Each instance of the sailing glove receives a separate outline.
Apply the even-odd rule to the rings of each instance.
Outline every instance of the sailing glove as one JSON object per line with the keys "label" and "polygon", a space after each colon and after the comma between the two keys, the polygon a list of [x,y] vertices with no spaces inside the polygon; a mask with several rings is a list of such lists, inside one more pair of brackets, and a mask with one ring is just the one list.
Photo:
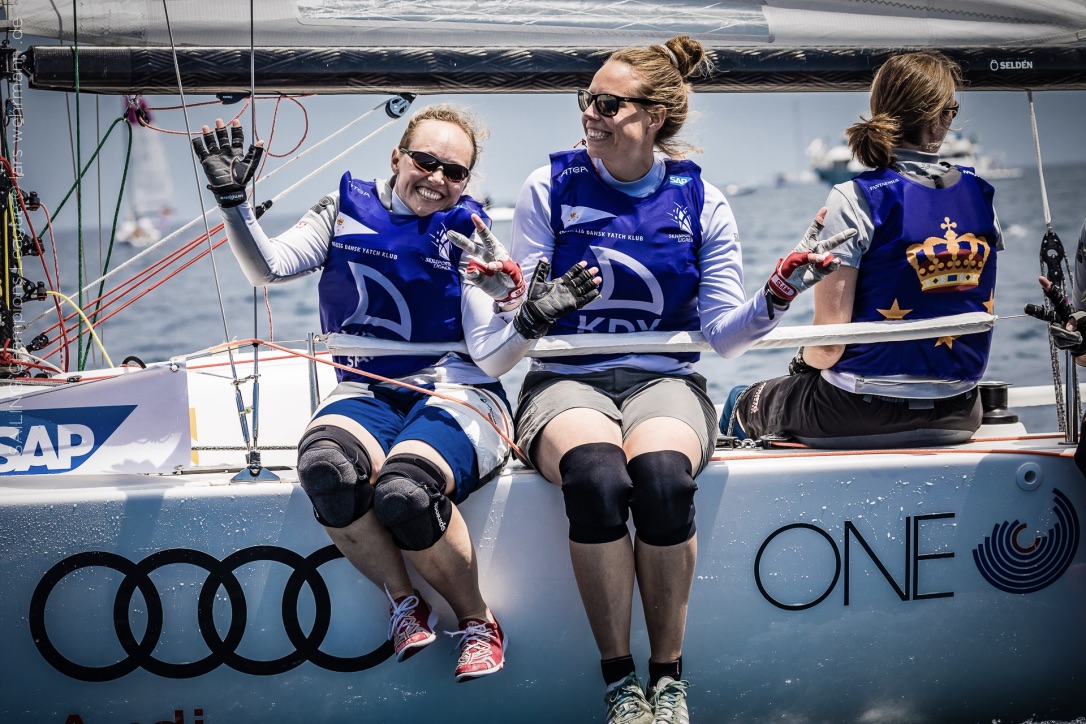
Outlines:
{"label": "sailing glove", "polygon": [[819,235],[824,227],[823,222],[826,210],[822,209],[809,227],[800,243],[787,255],[778,260],[775,269],[765,286],[765,292],[771,311],[774,304],[779,308],[786,308],[796,296],[839,268],[841,262],[829,252],[857,233],[855,229],[845,230],[824,241],[819,241]]}
{"label": "sailing glove", "polygon": [[244,136],[241,125],[231,125],[229,130],[224,126],[205,131],[201,136],[192,139],[193,148],[201,163],[209,181],[207,188],[214,193],[218,205],[222,208],[236,207],[246,200],[246,186],[255,174],[263,154],[263,147],[251,144],[243,156]]}
{"label": "sailing glove", "polygon": [[537,339],[545,335],[557,319],[584,306],[599,296],[598,284],[591,271],[582,262],[575,265],[556,281],[547,281],[551,267],[546,260],[539,260],[527,290],[526,298],[513,319],[514,328],[524,339]]}
{"label": "sailing glove", "polygon": [[479,220],[477,224],[476,233],[470,238],[450,229],[448,236],[453,244],[469,255],[469,262],[463,275],[466,282],[478,287],[504,307],[510,308],[524,295],[526,287],[521,270],[518,264],[510,259],[508,252],[492,231]]}
{"label": "sailing glove", "polygon": [[1049,324],[1050,333],[1056,348],[1070,352],[1075,358],[1086,354],[1086,341],[1083,337],[1082,330],[1086,329],[1086,312],[1080,311],[1074,311],[1068,317],[1068,321],[1074,322],[1075,330],[1068,330],[1065,324]]}

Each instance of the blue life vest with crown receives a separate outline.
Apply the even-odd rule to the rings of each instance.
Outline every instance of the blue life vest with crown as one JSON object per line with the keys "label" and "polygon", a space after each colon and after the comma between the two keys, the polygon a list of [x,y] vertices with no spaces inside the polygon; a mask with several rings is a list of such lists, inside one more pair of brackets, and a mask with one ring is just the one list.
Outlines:
{"label": "blue life vest with crown", "polygon": [[[341,177],[339,214],[318,287],[321,328],[326,334],[335,332],[409,342],[456,342],[462,339],[461,284],[458,267],[462,251],[449,242],[447,230],[455,230],[469,237],[475,228],[470,214],[475,213],[488,220],[478,202],[464,195],[455,207],[423,217],[394,214],[381,205],[374,182],[353,180],[349,172]],[[335,356],[335,362],[389,378],[404,377],[430,366],[445,355]],[[336,369],[339,381],[376,381],[359,374]]]}
{"label": "blue life vest with crown", "polygon": [[[859,267],[852,320],[858,322],[892,319],[929,319],[971,312],[993,312],[997,265],[997,239],[992,201],[995,189],[968,168],[959,167],[963,175],[955,185],[940,189],[925,186],[889,168],[867,172],[855,178],[870,207],[874,230],[871,246],[863,256]],[[979,381],[984,373],[990,350],[992,331],[959,336],[849,345],[833,370],[865,376],[911,375],[948,380]]]}
{"label": "blue life vest with crown", "polygon": [[[665,160],[665,176],[662,185],[648,197],[635,198],[609,186],[601,177],[584,149],[551,154],[550,224],[555,238],[552,263],[553,274],[557,277],[582,260],[599,268],[602,281],[599,297],[584,308],[561,317],[551,329],[549,334],[602,333],[699,330],[698,295],[700,276],[697,257],[702,243],[701,215],[705,199],[699,166],[689,161]],[[613,359],[622,355],[590,355],[552,358],[548,361],[582,365]],[[700,357],[696,352],[667,355],[682,362],[694,362]]]}

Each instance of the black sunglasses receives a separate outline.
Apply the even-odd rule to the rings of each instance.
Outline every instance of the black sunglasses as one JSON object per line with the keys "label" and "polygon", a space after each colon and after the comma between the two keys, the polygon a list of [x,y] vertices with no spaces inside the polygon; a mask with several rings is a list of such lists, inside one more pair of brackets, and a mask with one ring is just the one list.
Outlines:
{"label": "black sunglasses", "polygon": [[644,105],[659,105],[658,102],[643,98],[623,97],[608,93],[592,94],[588,89],[578,89],[577,94],[578,102],[581,112],[586,111],[591,104],[595,103],[597,111],[601,116],[612,117],[616,115],[620,107],[620,103],[624,101],[638,103]]}
{"label": "black sunglasses", "polygon": [[949,113],[952,120],[958,115],[961,106],[957,103],[953,103],[952,105],[949,105],[943,108],[942,113]]}
{"label": "black sunglasses", "polygon": [[467,180],[471,173],[470,169],[462,165],[444,161],[426,152],[409,150],[405,148],[399,148],[400,152],[406,154],[412,161],[417,168],[429,174],[435,173],[440,167],[446,179],[458,183]]}

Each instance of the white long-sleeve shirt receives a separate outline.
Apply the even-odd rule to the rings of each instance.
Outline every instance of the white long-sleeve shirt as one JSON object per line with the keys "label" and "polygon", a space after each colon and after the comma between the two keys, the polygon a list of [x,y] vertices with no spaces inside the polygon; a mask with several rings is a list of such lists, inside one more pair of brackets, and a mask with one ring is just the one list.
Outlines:
{"label": "white long-sleeve shirt", "polygon": [[[249,282],[256,287],[289,282],[320,270],[327,259],[330,244],[335,235],[335,223],[339,213],[339,191],[326,195],[290,229],[274,237],[268,237],[261,227],[250,205],[246,203],[230,209],[221,209],[230,246]],[[423,385],[432,382],[445,382],[462,384],[483,384],[494,382],[493,378],[475,365],[454,354],[448,354],[432,366],[403,379],[414,385]],[[495,313],[492,299],[476,287],[465,283],[462,287],[461,308],[464,329],[484,327],[493,322]],[[414,214],[399,198],[386,180],[377,180],[381,204],[392,213],[409,215]],[[468,255],[463,254],[460,263],[461,274],[469,261]]]}

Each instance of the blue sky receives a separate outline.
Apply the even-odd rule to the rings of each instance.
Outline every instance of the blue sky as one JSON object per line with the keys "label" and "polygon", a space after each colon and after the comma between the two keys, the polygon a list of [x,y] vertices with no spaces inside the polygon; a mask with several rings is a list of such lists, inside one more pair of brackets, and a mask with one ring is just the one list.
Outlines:
{"label": "blue sky", "polygon": [[[683,136],[705,151],[692,157],[705,169],[705,177],[717,185],[764,183],[779,173],[796,173],[809,167],[804,150],[815,137],[832,142],[842,139],[844,129],[867,111],[867,93],[751,94],[694,94],[694,120],[688,124]],[[413,108],[436,102],[452,102],[472,108],[491,130],[470,193],[512,203],[526,175],[546,161],[548,152],[572,147],[582,136],[574,95],[453,95],[418,97]],[[75,118],[74,95],[23,90],[25,121],[20,149],[26,188],[38,190],[46,204],[55,205],[73,180],[69,117]],[[1035,166],[1035,157],[1025,92],[964,92],[956,127],[979,140],[985,150],[1007,166]],[[1086,134],[1082,131],[1086,110],[1086,91],[1036,92],[1034,96],[1045,164],[1086,162]],[[336,183],[344,169],[366,178],[387,174],[389,153],[403,131],[401,120],[277,205],[276,212],[300,214]],[[384,99],[368,96],[310,97],[302,100],[310,115],[306,148]],[[159,134],[167,154],[179,215],[187,220],[199,212],[198,190],[210,205],[210,196],[194,178],[188,143],[182,136]],[[124,105],[119,97],[83,95],[80,100],[83,158],[87,159],[105,130]],[[103,205],[112,209],[124,154],[123,134],[117,131],[104,148],[102,174]],[[281,153],[295,146],[305,128],[299,108],[286,102],[281,108],[271,148]],[[333,143],[313,154],[325,160],[388,120],[381,112],[360,123],[345,142],[332,149]],[[319,164],[304,160],[268,183],[260,198],[273,195]],[[231,117],[239,106],[190,108],[189,119],[194,128],[219,116]],[[154,117],[157,125],[178,130],[185,128],[181,112],[160,112]],[[258,108],[258,125],[267,137],[274,104],[264,101]],[[84,193],[85,203],[97,208],[96,180],[88,180]],[[149,97],[151,107],[177,105],[177,97]],[[188,103],[207,101],[208,97],[189,96]],[[156,178],[140,178],[137,183],[157,183]],[[251,121],[247,112],[242,120],[248,130]]]}

